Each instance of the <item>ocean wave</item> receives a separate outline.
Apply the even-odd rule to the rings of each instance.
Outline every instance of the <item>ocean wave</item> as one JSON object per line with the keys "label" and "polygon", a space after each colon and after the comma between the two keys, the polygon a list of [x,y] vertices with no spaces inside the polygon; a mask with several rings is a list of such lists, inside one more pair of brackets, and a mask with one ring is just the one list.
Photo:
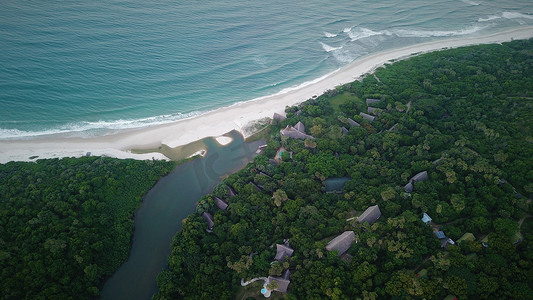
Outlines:
{"label": "ocean wave", "polygon": [[509,19],[523,18],[526,19],[533,19],[533,16],[521,13],[515,12],[503,12],[502,14],[502,18]]}
{"label": "ocean wave", "polygon": [[525,13],[513,12],[502,12],[501,14],[495,15],[491,15],[485,18],[480,18],[479,17],[478,22],[486,22],[498,19],[533,19],[533,15],[523,14]]}
{"label": "ocean wave", "polygon": [[503,18],[500,16],[492,15],[490,16],[489,16],[485,18],[480,18],[479,17],[478,22],[486,22],[498,19],[499,19]]}
{"label": "ocean wave", "polygon": [[0,139],[15,139],[36,137],[48,135],[61,134],[81,136],[102,135],[107,131],[129,129],[145,127],[166,124],[180,120],[190,118],[201,114],[201,112],[193,112],[189,113],[181,113],[165,115],[136,119],[122,119],[111,121],[106,121],[102,120],[93,122],[87,121],[66,124],[45,130],[39,131],[28,131],[16,129],[12,129],[0,128]]}
{"label": "ocean wave", "polygon": [[324,31],[324,33],[325,37],[330,38],[335,37],[339,34],[336,34]]}
{"label": "ocean wave", "polygon": [[394,34],[399,37],[444,37],[459,36],[471,34],[487,28],[487,26],[473,26],[457,30],[439,31],[412,30],[408,30],[402,29],[393,31]]}
{"label": "ocean wave", "polygon": [[320,42],[321,45],[323,49],[327,52],[329,52],[337,50],[342,49],[342,47],[333,47],[326,44],[322,42]]}
{"label": "ocean wave", "polygon": [[361,39],[372,36],[379,35],[383,34],[383,32],[378,32],[371,30],[367,28],[362,27],[360,28],[356,28],[356,30],[353,30],[353,29],[348,32],[348,36],[350,37],[351,41],[355,41]]}
{"label": "ocean wave", "polygon": [[352,27],[347,27],[343,29],[343,32],[346,33],[350,32],[352,29]]}
{"label": "ocean wave", "polygon": [[480,5],[481,4],[470,0],[461,0],[462,2],[469,5],[476,6]]}

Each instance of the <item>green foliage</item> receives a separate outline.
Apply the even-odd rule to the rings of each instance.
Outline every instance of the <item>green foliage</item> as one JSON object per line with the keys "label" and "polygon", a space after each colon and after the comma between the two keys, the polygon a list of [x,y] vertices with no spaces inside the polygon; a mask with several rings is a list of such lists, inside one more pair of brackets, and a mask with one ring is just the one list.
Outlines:
{"label": "green foliage", "polygon": [[[531,111],[533,92],[533,41],[516,41],[508,44],[469,47],[426,54],[380,68],[371,76],[328,92],[299,106],[287,108],[287,120],[273,128],[267,152],[239,173],[229,176],[224,182],[237,190],[237,196],[227,199],[230,205],[227,212],[215,211],[217,223],[212,233],[205,232],[205,224],[198,213],[189,217],[173,242],[168,271],[162,272],[158,280],[159,292],[154,299],[219,297],[228,300],[243,279],[279,274],[288,267],[292,274],[287,297],[299,299],[335,298],[340,299],[442,299],[451,293],[461,298],[527,298],[532,288],[533,260],[533,221],[527,217],[520,229],[518,220],[531,212],[530,205],[523,196],[532,193],[533,167],[533,115]],[[419,221],[426,211],[449,237],[456,239],[468,231],[475,235],[475,240],[442,248],[431,227]],[[358,238],[345,255],[340,258],[335,251],[329,253],[323,248],[331,239],[346,230],[353,230]],[[279,138],[280,127],[301,121],[316,138],[313,142]],[[374,224],[359,223],[352,218],[368,207],[378,204],[383,216]],[[281,243],[288,238],[295,254],[282,263],[269,264],[274,260],[276,243]],[[341,194],[325,194],[324,179],[343,176],[350,176]],[[379,116],[371,123],[362,119],[358,113],[367,111],[366,98],[382,99],[374,105]],[[421,171],[428,171],[429,180],[415,183],[413,193],[405,193],[403,187],[411,177]],[[276,166],[267,161],[282,146],[294,154]],[[348,117],[360,123],[344,135],[339,128],[348,127]],[[263,186],[262,190],[251,188],[250,181]],[[515,235],[520,230],[524,240],[517,240]],[[416,276],[422,267],[427,275]],[[269,177],[257,175],[258,171],[268,173]],[[61,244],[51,242],[50,246],[61,248]],[[486,237],[485,247],[479,241]],[[221,296],[219,291],[231,291]]]}
{"label": "green foliage", "polygon": [[35,163],[11,162],[0,166],[0,288],[4,299],[89,299],[99,295],[98,287],[103,278],[112,274],[128,257],[133,226],[133,213],[141,202],[141,198],[160,177],[174,168],[173,162],[122,160],[100,157],[75,158],[39,160]]}

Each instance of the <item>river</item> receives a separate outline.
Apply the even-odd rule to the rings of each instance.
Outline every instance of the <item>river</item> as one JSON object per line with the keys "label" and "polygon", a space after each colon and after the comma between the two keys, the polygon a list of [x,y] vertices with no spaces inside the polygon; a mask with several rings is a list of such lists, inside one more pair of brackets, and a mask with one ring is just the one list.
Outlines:
{"label": "river", "polygon": [[139,299],[149,299],[157,290],[156,277],[167,264],[167,258],[171,250],[170,246],[173,237],[181,228],[181,221],[195,211],[197,201],[203,196],[211,192],[216,185],[220,183],[225,176],[239,170],[252,160],[259,145],[265,142],[259,141],[248,143],[244,142],[243,137],[237,132],[228,133],[234,140],[226,146],[219,145],[213,138],[204,139],[207,153],[203,158],[194,160],[180,165],[168,175],[158,181],[154,187],[144,196],[142,205],[135,214],[135,229],[132,240],[132,245],[129,258],[106,282],[101,293],[101,299],[126,299],[130,300]]}

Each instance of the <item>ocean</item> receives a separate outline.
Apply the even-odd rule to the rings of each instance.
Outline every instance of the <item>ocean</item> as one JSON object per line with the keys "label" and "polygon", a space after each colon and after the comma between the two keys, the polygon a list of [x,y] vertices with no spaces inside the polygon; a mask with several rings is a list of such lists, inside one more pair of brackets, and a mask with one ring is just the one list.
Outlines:
{"label": "ocean", "polygon": [[207,111],[264,96],[289,90],[325,75],[365,55],[422,42],[455,37],[474,36],[525,25],[533,25],[533,1],[443,0],[321,1],[317,0],[297,1],[167,1],[112,0],[90,1],[68,0],[35,1],[11,0],[0,3],[0,139],[23,139],[50,134],[82,137],[108,134],[117,130],[162,124],[197,115]]}

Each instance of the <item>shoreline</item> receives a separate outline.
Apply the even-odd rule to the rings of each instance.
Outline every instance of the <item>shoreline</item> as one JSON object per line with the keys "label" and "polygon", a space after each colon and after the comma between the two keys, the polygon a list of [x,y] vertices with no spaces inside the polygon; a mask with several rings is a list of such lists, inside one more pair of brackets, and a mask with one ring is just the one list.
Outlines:
{"label": "shoreline", "polygon": [[336,87],[359,79],[387,63],[434,51],[473,45],[499,43],[515,40],[533,38],[533,25],[478,36],[457,38],[427,42],[381,52],[362,57],[339,69],[316,79],[279,92],[275,94],[237,103],[192,117],[165,124],[142,128],[122,130],[105,136],[85,137],[62,137],[58,135],[41,136],[22,140],[0,140],[0,164],[12,161],[35,161],[29,157],[39,156],[34,159],[85,156],[89,151],[92,155],[139,159],[169,159],[159,153],[133,154],[130,149],[139,149],[156,148],[164,144],[172,148],[185,145],[207,137],[220,137],[233,130],[237,130],[246,137],[246,128],[250,123],[266,118],[271,118],[274,113],[284,114],[286,106],[296,105]]}

